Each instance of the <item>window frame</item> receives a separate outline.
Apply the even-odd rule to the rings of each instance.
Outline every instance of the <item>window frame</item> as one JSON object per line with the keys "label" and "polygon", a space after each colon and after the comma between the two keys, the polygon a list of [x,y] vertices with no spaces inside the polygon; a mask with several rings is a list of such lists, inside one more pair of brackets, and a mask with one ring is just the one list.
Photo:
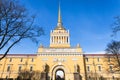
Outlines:
{"label": "window frame", "polygon": [[8,65],[7,68],[7,72],[11,71],[10,70],[10,65]]}
{"label": "window frame", "polygon": [[113,65],[109,65],[109,70],[112,71],[113,71]]}
{"label": "window frame", "polygon": [[108,62],[112,61],[111,60],[110,56],[109,58],[108,56]]}
{"label": "window frame", "polygon": [[98,65],[98,71],[102,71],[102,66],[100,65]]}
{"label": "window frame", "polygon": [[97,61],[100,62],[100,58],[98,56]]}
{"label": "window frame", "polygon": [[87,66],[87,70],[89,73],[90,69],[90,66]]}
{"label": "window frame", "polygon": [[20,72],[22,68],[21,64],[18,69],[19,73]]}
{"label": "window frame", "polygon": [[31,62],[34,62],[34,58],[33,59],[32,57]]}
{"label": "window frame", "polygon": [[21,57],[20,62],[23,62],[23,58],[22,59]]}
{"label": "window frame", "polygon": [[12,58],[11,59],[10,57],[9,62],[12,62]]}
{"label": "window frame", "polygon": [[30,71],[33,71],[33,66],[30,66]]}
{"label": "window frame", "polygon": [[90,61],[89,60],[88,57],[85,58],[86,62]]}

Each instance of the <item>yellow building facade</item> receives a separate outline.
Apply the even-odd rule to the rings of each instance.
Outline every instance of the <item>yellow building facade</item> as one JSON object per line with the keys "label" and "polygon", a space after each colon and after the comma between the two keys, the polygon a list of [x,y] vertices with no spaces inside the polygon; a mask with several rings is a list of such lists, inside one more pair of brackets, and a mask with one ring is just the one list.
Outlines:
{"label": "yellow building facade", "polygon": [[[58,17],[58,21],[57,25],[54,30],[51,30],[50,35],[50,43],[49,47],[45,47],[42,45],[40,45],[36,54],[11,54],[7,55],[7,57],[0,61],[0,79],[6,79],[6,78],[10,79],[15,79],[17,78],[20,71],[21,70],[30,70],[31,72],[34,71],[39,71],[46,74],[47,73],[45,76],[45,78],[41,78],[40,80],[57,80],[58,75],[59,76],[63,79],[60,80],[114,80],[120,80],[120,74],[111,72],[108,72],[113,69],[113,62],[111,65],[107,60],[106,62],[107,58],[106,59],[105,54],[87,54],[83,53],[82,49],[78,43],[76,46],[77,47],[71,47],[70,44],[70,35],[69,30],[66,30],[62,23],[61,12],[60,13],[60,8],[59,6]],[[0,55],[1,57],[2,55],[2,54]],[[42,75],[40,76],[44,76],[44,75]]]}

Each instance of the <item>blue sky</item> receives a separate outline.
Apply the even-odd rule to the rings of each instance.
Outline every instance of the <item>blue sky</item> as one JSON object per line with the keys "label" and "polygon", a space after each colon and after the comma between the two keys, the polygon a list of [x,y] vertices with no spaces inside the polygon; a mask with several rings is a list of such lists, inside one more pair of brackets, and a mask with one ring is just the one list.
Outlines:
{"label": "blue sky", "polygon": [[[109,36],[112,34],[111,26],[115,20],[114,17],[120,15],[120,0],[62,0],[60,1],[61,5],[61,10],[63,25],[65,28],[70,30],[70,35],[71,47],[75,47],[77,43],[80,43],[81,47],[82,47],[84,52],[95,52],[104,51],[106,47],[107,43],[109,43],[112,39],[116,39],[120,40],[120,39],[118,36],[114,37]],[[40,36],[39,44],[36,44],[32,42],[29,40],[24,40],[19,43],[13,48],[11,49],[10,53],[36,53],[38,48],[41,42],[45,47],[49,47],[49,42],[50,30],[54,29],[55,28],[57,24],[58,8],[58,4],[59,0],[23,0],[21,1],[22,5],[26,6],[29,11],[30,14],[35,14],[37,15],[36,19],[35,24],[37,24],[44,28],[45,32],[45,34],[44,36]]]}

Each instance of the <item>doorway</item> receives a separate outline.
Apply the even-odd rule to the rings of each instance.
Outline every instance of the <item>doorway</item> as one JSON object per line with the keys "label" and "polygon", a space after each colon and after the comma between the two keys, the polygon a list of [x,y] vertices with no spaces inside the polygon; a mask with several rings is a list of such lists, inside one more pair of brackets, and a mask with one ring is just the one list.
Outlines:
{"label": "doorway", "polygon": [[60,69],[58,69],[57,71],[56,69],[55,76],[55,80],[65,80],[65,74],[64,70]]}

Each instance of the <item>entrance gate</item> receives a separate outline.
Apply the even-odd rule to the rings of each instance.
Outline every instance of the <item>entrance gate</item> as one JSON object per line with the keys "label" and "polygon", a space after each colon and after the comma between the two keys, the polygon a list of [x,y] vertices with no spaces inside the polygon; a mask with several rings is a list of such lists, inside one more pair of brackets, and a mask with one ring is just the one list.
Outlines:
{"label": "entrance gate", "polygon": [[50,72],[51,72],[51,80],[66,80],[66,72],[69,73],[68,71],[69,70],[64,67],[66,66],[61,65],[57,65],[53,67]]}
{"label": "entrance gate", "polygon": [[63,69],[58,69],[57,71],[56,69],[55,76],[55,80],[65,80],[65,74]]}

